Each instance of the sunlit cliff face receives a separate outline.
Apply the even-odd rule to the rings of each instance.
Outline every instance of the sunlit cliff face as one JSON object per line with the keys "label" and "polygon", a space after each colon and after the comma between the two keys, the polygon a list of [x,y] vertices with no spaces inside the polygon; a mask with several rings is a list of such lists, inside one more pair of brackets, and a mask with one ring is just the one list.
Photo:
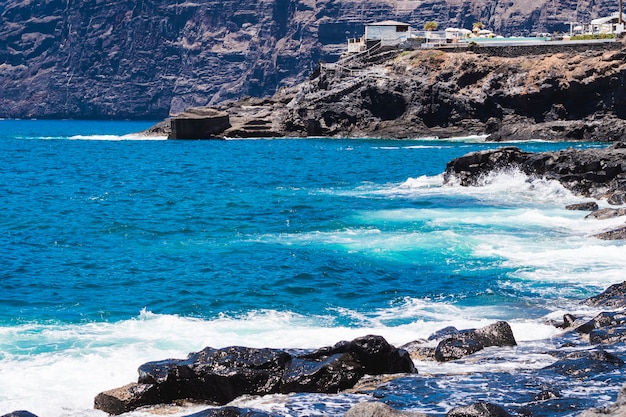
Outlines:
{"label": "sunlit cliff face", "polygon": [[464,1],[458,0],[406,1],[273,0],[228,2],[209,0],[176,3],[160,0],[150,2],[89,0],[78,2],[59,0],[36,2],[24,0],[7,0],[0,5],[0,117],[123,118],[161,118],[189,107],[217,103],[246,96],[268,96],[283,86],[294,85],[307,78],[320,60],[332,62],[344,51],[347,38],[362,36],[364,23],[390,19],[401,20],[420,30],[426,21],[435,20],[443,27],[451,26],[471,28],[475,22],[482,22],[487,28],[504,35],[565,31],[569,28],[564,22],[573,21],[583,22],[616,11],[617,5],[610,2],[592,5],[561,1]]}

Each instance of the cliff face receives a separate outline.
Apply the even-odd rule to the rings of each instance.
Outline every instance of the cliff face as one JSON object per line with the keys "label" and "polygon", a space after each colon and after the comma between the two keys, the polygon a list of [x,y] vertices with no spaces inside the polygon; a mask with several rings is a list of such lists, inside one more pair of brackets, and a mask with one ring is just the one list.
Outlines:
{"label": "cliff face", "polygon": [[277,98],[275,117],[281,120],[287,135],[317,135],[367,137],[387,137],[462,136],[470,134],[489,134],[492,140],[512,139],[585,140],[609,141],[626,139],[626,50],[621,43],[599,45],[478,48],[474,51],[423,50],[402,52],[394,51],[323,67],[317,77],[303,84],[283,108]]}
{"label": "cliff face", "polygon": [[582,21],[614,11],[617,6],[609,2],[580,4],[567,0],[480,0],[476,1],[460,0],[253,0],[226,1],[210,0],[111,0],[7,0],[0,4],[0,117],[147,118],[160,118],[192,106],[214,104],[233,97],[272,95],[280,86],[290,86],[302,81],[320,60],[334,61],[343,50],[346,36],[361,36],[364,22],[391,19],[403,20],[420,29],[426,20],[434,20],[446,25],[470,27],[475,21],[482,21],[488,27],[505,34],[522,34],[537,31],[567,30],[564,22],[573,20]]}

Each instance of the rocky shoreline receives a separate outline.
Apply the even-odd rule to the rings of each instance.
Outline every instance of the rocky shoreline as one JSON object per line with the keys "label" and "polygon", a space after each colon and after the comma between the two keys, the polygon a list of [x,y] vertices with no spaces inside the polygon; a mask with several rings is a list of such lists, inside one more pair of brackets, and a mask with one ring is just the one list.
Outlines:
{"label": "rocky shoreline", "polygon": [[[487,181],[488,176],[495,171],[519,170],[532,178],[544,178],[558,181],[565,187],[577,195],[605,201],[610,205],[619,206],[626,204],[626,145],[622,142],[618,142],[606,148],[579,150],[572,148],[555,152],[533,153],[525,152],[515,147],[507,147],[480,152],[471,153],[449,162],[444,173],[444,182],[455,182],[465,186],[478,185]],[[585,219],[603,219],[626,216],[626,211],[622,208],[599,208],[595,201],[567,207],[572,210],[586,210],[591,212]],[[626,222],[623,226],[598,234],[598,238],[608,240],[626,239]]]}
{"label": "rocky shoreline", "polygon": [[[427,417],[427,414],[397,410],[387,405],[380,394],[392,382],[414,378],[405,383],[411,384],[419,378],[438,378],[431,375],[420,376],[412,360],[446,362],[467,358],[486,348],[492,357],[500,356],[499,349],[513,349],[518,345],[508,323],[498,322],[483,328],[460,330],[453,328],[442,329],[425,340],[417,340],[397,348],[386,342],[384,338],[372,335],[311,351],[291,351],[276,349],[256,349],[237,346],[220,349],[206,348],[199,352],[190,353],[186,359],[166,359],[141,365],[137,382],[98,394],[94,402],[95,408],[116,415],[139,409],[149,412],[154,407],[185,401],[210,407],[187,417],[280,417],[274,413],[227,404],[241,395],[264,395],[274,393],[333,393],[350,392],[368,395],[370,399],[356,404],[346,413],[345,417]],[[626,281],[612,286],[602,293],[584,300],[583,305],[607,310],[593,317],[580,317],[565,313],[562,322],[551,323],[563,331],[555,342],[560,347],[550,352],[543,352],[555,357],[552,364],[534,372],[530,377],[554,380],[554,386],[540,385],[533,400],[525,403],[522,398],[513,410],[492,402],[482,401],[451,408],[446,417],[477,416],[487,417],[549,415],[551,409],[557,410],[568,406],[581,417],[619,416],[626,412],[626,386],[622,389],[615,404],[605,409],[591,410],[578,410],[568,402],[567,394],[558,389],[556,381],[570,379],[595,381],[604,379],[608,381],[615,372],[621,373],[626,366],[623,359],[626,336]],[[1,417],[37,417],[27,411],[15,411]]]}
{"label": "rocky shoreline", "polygon": [[[546,45],[532,47],[512,46],[439,49],[381,49],[359,55],[348,55],[335,64],[320,64],[307,81],[295,87],[281,89],[271,98],[247,98],[203,108],[193,108],[175,115],[149,133],[185,139],[277,137],[319,137],[380,138],[457,137],[485,134],[492,141],[541,139],[554,140],[611,142],[626,139],[626,49],[622,41],[597,44]],[[210,121],[213,113],[229,117],[228,124],[216,118],[216,125],[209,128],[203,127],[179,136],[171,128],[171,123],[196,123],[201,114],[208,114],[204,119]]]}

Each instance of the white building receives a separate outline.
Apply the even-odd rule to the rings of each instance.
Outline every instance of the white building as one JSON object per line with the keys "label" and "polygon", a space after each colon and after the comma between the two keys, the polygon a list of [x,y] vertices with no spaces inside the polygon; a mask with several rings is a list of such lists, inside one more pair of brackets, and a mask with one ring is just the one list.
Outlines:
{"label": "white building", "polygon": [[366,43],[375,42],[380,41],[382,46],[398,45],[407,41],[411,35],[411,29],[409,24],[395,21],[384,21],[366,25],[364,38]]}
{"label": "white building", "polygon": [[[619,12],[614,12],[611,16],[595,19],[591,21],[590,28],[589,32],[593,34],[618,34],[624,32],[624,23],[619,23]],[[622,14],[622,22],[626,21],[626,15]]]}

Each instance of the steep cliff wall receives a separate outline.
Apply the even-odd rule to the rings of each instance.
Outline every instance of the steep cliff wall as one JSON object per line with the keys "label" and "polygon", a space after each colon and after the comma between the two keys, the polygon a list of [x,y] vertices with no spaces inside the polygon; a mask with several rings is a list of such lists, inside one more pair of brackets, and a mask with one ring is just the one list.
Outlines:
{"label": "steep cliff wall", "polygon": [[5,0],[0,6],[0,117],[147,118],[160,118],[191,106],[214,104],[229,98],[272,95],[280,86],[295,84],[304,79],[320,60],[333,61],[343,49],[346,37],[361,35],[362,23],[391,18],[406,21],[420,29],[427,20],[436,20],[442,24],[469,27],[477,20],[502,33],[518,34],[566,29],[564,22],[572,20],[584,21],[612,11],[617,7],[610,2],[575,2],[571,0],[424,0],[243,0],[235,1],[201,0]]}

